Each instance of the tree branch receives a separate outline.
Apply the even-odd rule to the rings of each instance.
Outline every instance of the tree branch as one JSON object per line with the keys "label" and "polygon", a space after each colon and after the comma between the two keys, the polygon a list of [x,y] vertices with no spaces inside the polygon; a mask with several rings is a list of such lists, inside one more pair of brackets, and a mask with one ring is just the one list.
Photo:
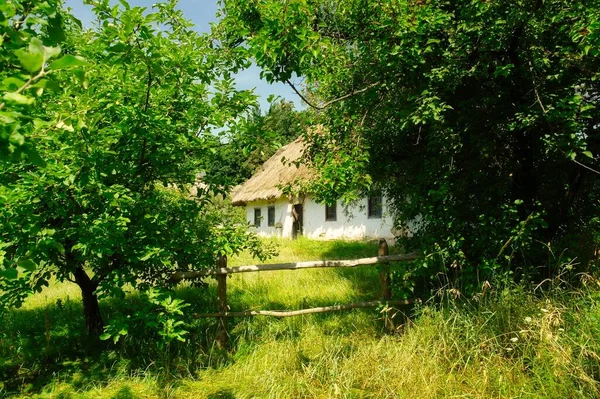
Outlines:
{"label": "tree branch", "polygon": [[364,92],[380,84],[379,82],[373,83],[359,90],[353,91],[345,95],[335,99],[328,101],[323,104],[319,106],[312,103],[305,98],[288,78],[285,82],[293,89],[293,90],[306,104],[315,109],[319,110],[323,110],[334,103],[342,101],[348,98],[353,96]]}
{"label": "tree branch", "polygon": [[[19,94],[30,87],[35,81],[45,76],[50,72],[45,72],[44,64],[46,61],[45,57],[44,57],[41,70],[40,71],[37,75],[30,77],[28,81],[14,93]],[[6,102],[2,102],[1,104],[0,102],[0,110],[1,110],[6,106]]]}
{"label": "tree branch", "polygon": [[600,171],[594,169],[574,159],[572,159],[573,162],[586,169],[592,172],[600,175]]}
{"label": "tree branch", "polygon": [[373,301],[354,303],[342,305],[338,305],[319,307],[292,311],[270,310],[263,310],[232,312],[201,313],[194,316],[198,317],[234,317],[257,316],[289,317],[301,315],[312,314],[336,311],[383,306],[396,305],[396,306],[413,304],[416,300],[404,299],[399,300],[381,301]]}
{"label": "tree branch", "polygon": [[118,255],[113,255],[112,257],[112,261],[110,265],[107,269],[102,271],[101,273],[98,273],[90,280],[97,286],[111,273],[116,270],[118,270],[121,265],[120,260]]}

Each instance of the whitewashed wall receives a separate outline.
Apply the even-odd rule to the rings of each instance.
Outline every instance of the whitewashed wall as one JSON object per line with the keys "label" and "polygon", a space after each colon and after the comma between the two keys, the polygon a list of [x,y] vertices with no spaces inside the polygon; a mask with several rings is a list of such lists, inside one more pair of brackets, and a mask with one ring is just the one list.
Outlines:
{"label": "whitewashed wall", "polygon": [[[382,218],[367,218],[367,199],[366,197],[349,207],[345,212],[343,204],[337,203],[337,221],[325,221],[325,206],[308,198],[304,200],[304,226],[303,233],[306,237],[318,239],[331,239],[344,238],[351,239],[374,238],[393,238],[393,222],[384,198],[383,205]],[[248,222],[254,224],[254,208],[260,208],[262,217],[261,226],[253,229],[261,236],[279,236],[291,238],[293,221],[292,214],[292,204],[283,198],[272,202],[260,201],[247,204],[246,209]],[[275,223],[281,223],[281,228],[267,227],[267,208],[270,204],[275,206]]]}
{"label": "whitewashed wall", "polygon": [[392,232],[393,224],[391,216],[389,215],[385,200],[383,203],[382,218],[368,218],[367,213],[367,199],[366,197],[346,209],[339,202],[336,204],[337,208],[337,221],[325,221],[325,206],[308,199],[304,202],[304,210],[305,214],[304,223],[304,235],[311,238],[323,238],[327,239],[344,238],[352,239],[371,238],[391,238],[395,236]]}
{"label": "whitewashed wall", "polygon": [[[284,198],[277,199],[279,200],[269,202],[265,201],[259,201],[250,203],[246,205],[247,220],[250,224],[254,224],[254,208],[260,208],[262,219],[259,228],[252,227],[252,229],[262,236],[278,236],[291,238],[293,221],[292,214],[292,205]],[[272,227],[268,227],[268,206],[275,206],[275,225],[281,224],[282,228]]]}

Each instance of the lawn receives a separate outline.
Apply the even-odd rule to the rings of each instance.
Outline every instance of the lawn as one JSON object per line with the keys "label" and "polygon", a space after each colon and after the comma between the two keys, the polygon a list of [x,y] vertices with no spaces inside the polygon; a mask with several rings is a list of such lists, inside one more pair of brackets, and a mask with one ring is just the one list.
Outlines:
{"label": "lawn", "polygon": [[[280,319],[266,317],[236,318],[231,321],[231,351],[219,350],[214,343],[216,323],[213,319],[195,318],[194,314],[216,309],[215,283],[211,279],[207,287],[199,288],[183,283],[176,295],[191,304],[186,310],[187,341],[166,350],[156,346],[156,339],[139,326],[133,326],[124,340],[116,344],[107,341],[100,347],[92,346],[85,337],[77,287],[67,283],[55,284],[29,299],[23,308],[3,315],[0,333],[0,397],[78,398],[413,398],[464,397],[477,398],[500,397],[598,397],[598,379],[600,375],[600,287],[596,280],[589,280],[587,286],[575,292],[555,290],[552,295],[533,295],[518,287],[498,291],[475,302],[421,306],[413,310],[410,320],[394,334],[385,333],[378,309],[357,310]],[[354,269],[321,269],[252,273],[233,276],[227,283],[231,310],[260,309],[294,309],[375,299],[379,292],[377,267],[368,266]],[[301,241],[281,241],[279,254],[271,263],[320,259],[339,259],[369,257],[377,253],[376,242]],[[132,314],[145,304],[138,294],[132,293],[123,300],[103,300],[101,306],[106,321]],[[229,265],[256,263],[245,254],[229,261]]]}

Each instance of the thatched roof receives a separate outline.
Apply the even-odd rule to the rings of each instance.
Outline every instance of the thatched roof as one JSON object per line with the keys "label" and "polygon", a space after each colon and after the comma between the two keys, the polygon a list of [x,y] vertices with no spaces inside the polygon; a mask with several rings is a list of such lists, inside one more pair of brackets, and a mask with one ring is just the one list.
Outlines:
{"label": "thatched roof", "polygon": [[295,165],[293,161],[298,161],[304,150],[304,144],[301,138],[299,138],[278,150],[275,154],[264,163],[260,169],[248,180],[241,185],[236,187],[232,192],[232,201],[233,205],[244,205],[247,203],[260,200],[273,200],[282,197],[284,194],[280,187],[306,180],[312,176],[312,172],[304,164]]}

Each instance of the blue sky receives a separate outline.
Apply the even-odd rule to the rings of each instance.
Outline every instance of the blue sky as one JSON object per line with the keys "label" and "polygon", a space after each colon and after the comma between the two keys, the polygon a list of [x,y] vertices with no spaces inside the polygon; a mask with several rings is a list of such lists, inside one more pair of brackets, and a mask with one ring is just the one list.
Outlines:
{"label": "blue sky", "polygon": [[[259,67],[254,66],[237,75],[236,80],[239,89],[255,89],[255,93],[260,96],[260,102],[262,110],[268,110],[268,105],[267,98],[270,94],[274,94],[284,99],[295,102],[297,110],[304,108],[301,101],[288,85],[282,84],[270,84],[260,79],[259,75],[260,71]],[[216,21],[217,4],[217,0],[179,0],[179,7],[183,12],[185,17],[193,22],[199,32],[208,32],[210,29],[210,23]],[[66,0],[66,6],[72,8],[74,15],[81,20],[84,26],[91,26],[94,19],[94,15],[89,6],[83,4],[83,0]],[[141,6],[150,9],[157,0],[128,0],[132,6]]]}

